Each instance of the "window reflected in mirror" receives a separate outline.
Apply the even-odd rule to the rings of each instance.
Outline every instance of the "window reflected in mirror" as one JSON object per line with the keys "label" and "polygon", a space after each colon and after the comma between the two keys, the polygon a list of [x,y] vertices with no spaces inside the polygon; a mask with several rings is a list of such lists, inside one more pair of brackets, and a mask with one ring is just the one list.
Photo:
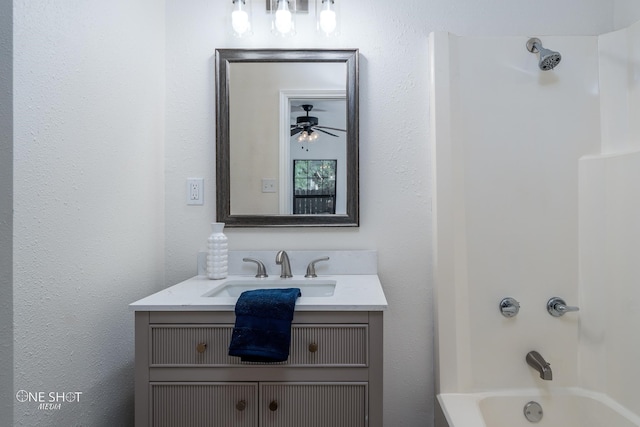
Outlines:
{"label": "window reflected in mirror", "polygon": [[337,160],[294,160],[294,172],[293,179],[294,183],[293,202],[293,214],[336,214],[336,166]]}

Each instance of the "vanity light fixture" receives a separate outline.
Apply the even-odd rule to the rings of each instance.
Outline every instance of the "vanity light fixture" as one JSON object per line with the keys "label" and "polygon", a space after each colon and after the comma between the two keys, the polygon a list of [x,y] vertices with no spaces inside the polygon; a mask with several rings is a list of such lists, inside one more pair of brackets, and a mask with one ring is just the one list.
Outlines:
{"label": "vanity light fixture", "polygon": [[[310,0],[265,0],[267,14],[271,14],[271,30],[273,34],[284,37],[296,35],[296,14],[310,14]],[[315,0],[316,27],[319,34],[329,37],[339,35],[339,13],[337,9],[340,0]],[[231,16],[231,28],[234,36],[239,38],[252,36],[252,21],[251,0],[231,0],[232,5]]]}
{"label": "vanity light fixture", "polygon": [[296,0],[271,0],[271,10],[276,12],[272,12],[272,23],[271,27],[274,34],[285,37],[296,35],[295,21],[296,5]]}
{"label": "vanity light fixture", "polygon": [[335,36],[339,34],[338,28],[338,24],[336,6],[336,0],[316,0],[316,7],[317,29],[321,34],[328,37],[331,36]]}
{"label": "vanity light fixture", "polygon": [[231,22],[233,33],[236,37],[244,37],[252,35],[251,26],[251,0],[232,0],[233,8],[231,15]]}

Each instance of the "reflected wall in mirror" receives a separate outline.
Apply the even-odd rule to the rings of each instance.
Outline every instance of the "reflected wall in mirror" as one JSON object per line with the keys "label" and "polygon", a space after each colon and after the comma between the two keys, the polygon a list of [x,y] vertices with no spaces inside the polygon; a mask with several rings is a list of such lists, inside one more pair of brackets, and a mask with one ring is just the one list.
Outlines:
{"label": "reflected wall in mirror", "polygon": [[[216,54],[216,134],[217,220],[231,226],[358,226],[359,217],[358,192],[358,51],[354,49],[344,50],[259,50],[217,49]],[[303,170],[311,174],[303,179]]]}

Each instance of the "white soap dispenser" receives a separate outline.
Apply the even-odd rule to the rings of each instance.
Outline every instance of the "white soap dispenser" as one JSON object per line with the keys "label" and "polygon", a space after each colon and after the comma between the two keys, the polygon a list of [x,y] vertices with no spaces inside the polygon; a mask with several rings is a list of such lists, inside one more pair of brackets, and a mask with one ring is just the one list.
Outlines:
{"label": "white soap dispenser", "polygon": [[211,223],[212,233],[208,239],[207,264],[207,275],[209,279],[223,279],[227,277],[228,273],[228,237],[223,233],[225,223],[213,222],[215,223]]}

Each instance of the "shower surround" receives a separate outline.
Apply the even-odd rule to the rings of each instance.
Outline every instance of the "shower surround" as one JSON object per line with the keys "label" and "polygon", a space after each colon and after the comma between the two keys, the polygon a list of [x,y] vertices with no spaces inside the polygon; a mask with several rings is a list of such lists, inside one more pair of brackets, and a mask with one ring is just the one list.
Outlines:
{"label": "shower surround", "polygon": [[[640,415],[637,389],[640,382],[640,343],[635,332],[640,324],[640,227],[640,122],[631,118],[640,116],[640,23],[626,29],[600,36],[578,37],[538,36],[545,45],[562,53],[562,61],[553,71],[540,71],[537,58],[526,49],[527,37],[459,37],[445,33],[431,34],[431,110],[435,192],[434,215],[436,266],[437,394],[492,392],[523,389],[536,390],[546,395],[556,390],[578,387],[610,398],[632,413]],[[525,361],[526,353],[535,349],[552,365],[553,381],[543,381]],[[558,318],[550,316],[546,309],[547,299],[558,296],[581,309]],[[511,319],[501,316],[498,306],[503,297],[514,297],[521,305],[519,314]]]}

